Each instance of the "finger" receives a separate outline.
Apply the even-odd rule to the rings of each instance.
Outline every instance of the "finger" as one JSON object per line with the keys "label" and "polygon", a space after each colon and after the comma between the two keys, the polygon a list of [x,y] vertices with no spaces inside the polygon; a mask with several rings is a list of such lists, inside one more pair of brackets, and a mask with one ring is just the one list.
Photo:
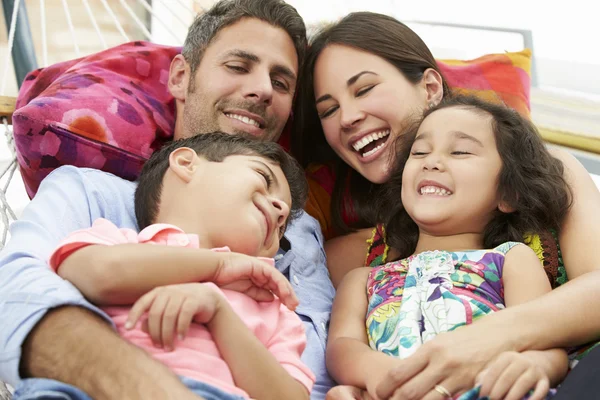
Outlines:
{"label": "finger", "polygon": [[[518,380],[525,376],[530,376],[526,374],[528,370],[524,365],[518,364],[509,364],[504,371],[501,372],[494,380],[490,392],[480,392],[482,396],[487,396],[494,398],[503,399],[515,385]],[[530,381],[530,388],[533,387],[534,381]]]}
{"label": "finger", "polygon": [[274,300],[274,296],[272,292],[268,290],[256,287],[257,286],[252,285],[248,289],[245,293],[245,294],[253,299],[258,302],[269,302]]}
{"label": "finger", "polygon": [[128,314],[127,320],[125,326],[126,329],[132,329],[137,323],[141,317],[151,306],[156,296],[157,292],[156,290],[152,290],[141,297],[136,301],[130,310]]}
{"label": "finger", "polygon": [[195,314],[197,310],[196,302],[195,304],[191,299],[186,299],[181,306],[181,308],[177,320],[177,325],[178,339],[183,340],[186,336]]}
{"label": "finger", "polygon": [[544,378],[539,380],[532,395],[531,395],[529,400],[541,400],[545,399],[550,389],[550,383],[548,379]]}
{"label": "finger", "polygon": [[166,296],[157,295],[148,313],[148,323],[149,333],[151,337],[153,344],[157,347],[162,347],[162,333],[161,329],[162,321],[162,317],[164,310],[167,305],[168,301],[168,297]]}
{"label": "finger", "polygon": [[[420,373],[396,388],[392,397],[391,398],[395,400],[408,399],[421,399],[434,388],[437,383],[441,381],[442,378],[435,368],[428,367]],[[446,389],[451,390],[448,386]]]}
{"label": "finger", "polygon": [[523,398],[528,392],[536,386],[538,379],[536,379],[536,374],[530,369],[524,373],[519,376],[514,382],[507,394],[504,398],[506,400],[519,400]]}
{"label": "finger", "polygon": [[[388,372],[386,378],[381,380],[376,389],[376,396],[383,399],[388,399],[393,395],[397,388],[401,387],[406,382],[416,375],[421,373],[428,365],[428,357],[410,357],[401,361],[400,361],[398,366]],[[431,383],[430,387],[433,387],[436,381]]]}
{"label": "finger", "polygon": [[179,295],[171,295],[164,311],[162,319],[162,344],[166,350],[171,351],[174,349],[174,341],[177,318],[182,304],[184,300],[184,297]]}

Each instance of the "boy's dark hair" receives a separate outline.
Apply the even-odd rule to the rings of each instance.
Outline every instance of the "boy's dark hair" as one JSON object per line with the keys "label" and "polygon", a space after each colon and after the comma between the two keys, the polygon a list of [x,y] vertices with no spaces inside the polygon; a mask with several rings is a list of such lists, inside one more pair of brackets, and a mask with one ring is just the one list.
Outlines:
{"label": "boy's dark hair", "polygon": [[[571,189],[563,177],[563,165],[561,161],[551,156],[537,130],[533,124],[514,110],[502,105],[486,102],[474,96],[454,95],[446,98],[437,106],[425,111],[423,118],[438,110],[451,107],[465,108],[491,117],[496,146],[502,162],[502,167],[499,177],[498,192],[502,201],[515,210],[511,213],[504,213],[498,210],[484,230],[484,248],[493,248],[504,242],[513,241],[523,242],[524,235],[559,228],[572,203]],[[418,123],[406,133],[397,139],[398,150],[394,168],[390,180],[385,185],[384,195],[380,206],[381,218],[385,223],[388,244],[399,251],[402,259],[414,253],[419,236],[419,229],[403,208],[400,199],[403,168],[410,154],[410,150],[417,133]]]}
{"label": "boy's dark hair", "polygon": [[278,164],[281,168],[289,184],[292,200],[289,220],[295,219],[302,211],[308,195],[308,187],[304,172],[300,165],[277,144],[273,142],[266,142],[238,135],[233,135],[217,132],[195,135],[195,136],[170,142],[151,156],[144,166],[138,180],[138,186],[135,192],[135,211],[139,229],[143,229],[155,221],[158,213],[164,176],[169,167],[169,156],[175,150],[182,147],[188,147],[194,150],[199,155],[212,162],[222,162],[226,157],[234,155],[243,155],[263,157]]}
{"label": "boy's dark hair", "polygon": [[[307,45],[306,28],[303,20],[294,7],[281,0],[221,0],[213,5],[209,10],[197,15],[189,29],[182,50],[182,55],[189,64],[193,76],[199,65],[206,49],[222,29],[234,24],[244,18],[255,18],[266,22],[287,32],[294,44],[298,58],[298,67],[300,68],[304,59]],[[190,86],[195,81],[191,79]],[[189,87],[193,92],[193,86]]]}

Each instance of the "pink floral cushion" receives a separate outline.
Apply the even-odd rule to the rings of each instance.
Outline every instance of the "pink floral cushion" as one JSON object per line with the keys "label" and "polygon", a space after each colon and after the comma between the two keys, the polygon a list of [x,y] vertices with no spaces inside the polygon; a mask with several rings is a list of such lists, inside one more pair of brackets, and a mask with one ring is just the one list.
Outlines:
{"label": "pink floral cushion", "polygon": [[13,125],[18,161],[28,194],[33,197],[42,179],[54,169],[62,165],[71,165],[101,169],[131,180],[136,179],[145,160],[166,141],[172,138],[175,116],[175,103],[167,88],[168,73],[171,61],[181,50],[177,47],[168,47],[139,41],[121,45],[86,57],[61,63],[31,72],[25,79],[17,100],[16,110],[13,116]]}

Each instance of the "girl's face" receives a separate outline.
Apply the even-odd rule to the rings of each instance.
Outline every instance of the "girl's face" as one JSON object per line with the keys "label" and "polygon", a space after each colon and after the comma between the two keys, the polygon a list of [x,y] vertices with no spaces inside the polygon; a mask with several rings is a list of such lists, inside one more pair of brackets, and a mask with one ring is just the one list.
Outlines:
{"label": "girl's face", "polygon": [[438,236],[454,235],[466,233],[481,233],[498,208],[503,209],[498,194],[498,185],[499,175],[502,169],[502,162],[497,149],[491,116],[473,109],[455,106],[438,110],[426,117],[420,126],[403,173],[401,198],[406,211],[419,227],[422,233]]}
{"label": "girl's face", "polygon": [[402,131],[408,118],[423,111],[429,99],[427,84],[411,84],[398,69],[383,59],[370,53],[340,45],[330,45],[323,50],[316,62],[314,73],[314,88],[317,111],[328,143],[341,159],[371,182],[380,184],[388,180],[394,140]]}

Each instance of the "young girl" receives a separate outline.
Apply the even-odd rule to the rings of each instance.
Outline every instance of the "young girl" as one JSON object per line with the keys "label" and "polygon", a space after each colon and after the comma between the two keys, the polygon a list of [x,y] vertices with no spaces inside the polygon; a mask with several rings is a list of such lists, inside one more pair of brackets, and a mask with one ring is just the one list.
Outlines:
{"label": "young girl", "polygon": [[[289,398],[308,399],[315,377],[300,359],[306,343],[302,320],[291,310],[298,304],[288,279],[275,269],[273,260],[288,222],[302,210],[306,197],[306,182],[300,166],[275,143],[257,141],[235,135],[208,133],[172,142],[156,152],[143,167],[135,194],[135,210],[140,232],[119,228],[106,219],[96,220],[91,228],[74,232],[61,243],[50,258],[50,265],[63,278],[77,282],[76,275],[87,273],[82,266],[99,252],[112,251],[128,261],[128,268],[120,270],[110,265],[102,265],[105,279],[120,279],[123,290],[120,298],[102,291],[102,282],[94,282],[94,287],[78,287],[87,298],[99,305],[112,305],[104,308],[121,335],[170,367],[192,391],[205,399]],[[88,395],[80,394],[72,398],[89,400]]]}
{"label": "young girl", "polygon": [[[535,128],[515,111],[470,97],[456,96],[427,111],[419,126],[400,138],[396,165],[380,207],[390,243],[400,253],[400,260],[374,268],[362,268],[350,272],[339,287],[334,303],[327,354],[327,364],[332,377],[341,384],[366,389],[374,398],[380,381],[397,363],[397,358],[406,358],[435,336],[467,325],[488,314],[530,300],[550,291],[551,287],[535,253],[520,241],[526,233],[557,227],[570,207],[571,198],[570,189],[562,177],[562,163],[550,156]],[[557,385],[567,373],[568,363],[566,352],[560,349],[501,354],[478,378],[477,387],[465,393],[474,383],[448,379],[438,382],[433,391],[426,392],[415,383],[396,388],[400,398],[433,400],[443,398],[475,399],[487,395],[493,398],[520,399],[532,390],[532,399],[544,399],[550,386]]]}

